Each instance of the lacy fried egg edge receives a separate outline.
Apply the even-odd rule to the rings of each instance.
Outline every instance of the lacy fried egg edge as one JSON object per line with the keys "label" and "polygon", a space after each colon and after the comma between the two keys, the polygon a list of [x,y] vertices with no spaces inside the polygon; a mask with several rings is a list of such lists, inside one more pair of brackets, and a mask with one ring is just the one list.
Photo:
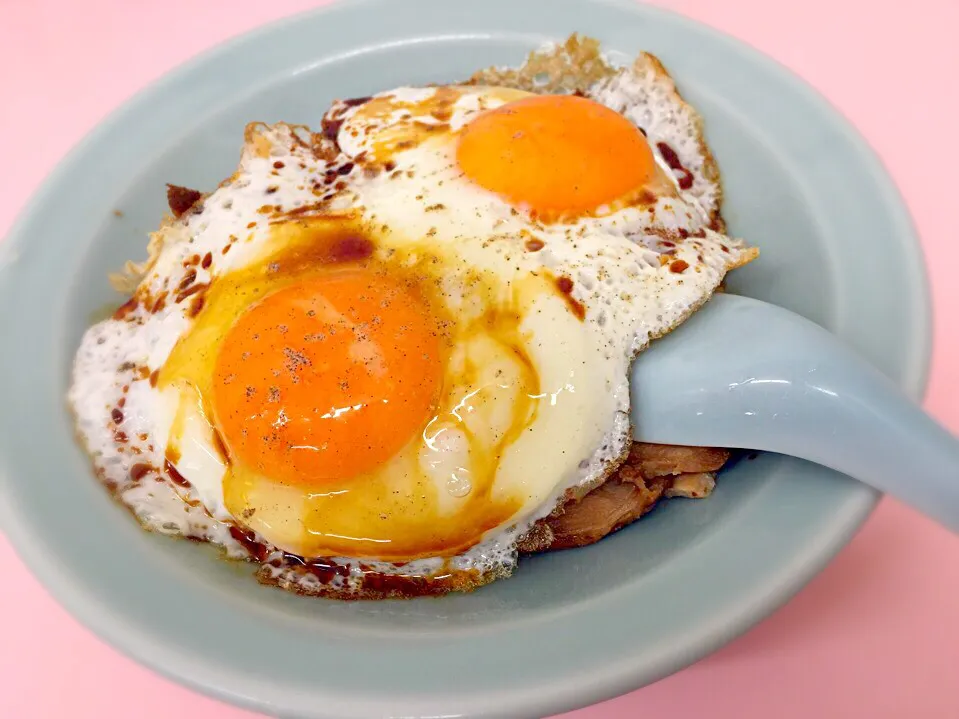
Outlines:
{"label": "lacy fried egg edge", "polygon": [[[511,574],[518,559],[514,543],[538,520],[560,510],[566,502],[582,497],[613,475],[630,452],[632,428],[627,414],[619,411],[609,443],[587,460],[589,467],[576,486],[561,488],[520,526],[508,528],[499,536],[510,541],[504,553],[503,542],[487,541],[476,545],[468,552],[448,560],[429,559],[403,565],[371,561],[355,567],[355,560],[339,558],[316,562],[292,561],[290,556],[263,543],[242,528],[208,517],[209,528],[199,538],[219,546],[228,558],[245,558],[259,563],[258,580],[304,595],[357,599],[434,594],[470,590]],[[469,82],[497,80],[498,84],[536,91],[586,92],[594,85],[630,68],[614,68],[601,56],[597,41],[573,35],[565,43],[533,52],[522,68],[478,71]],[[189,217],[199,211],[209,194],[198,196],[193,206],[178,216],[166,215],[158,230],[150,234],[147,260],[142,263],[127,262],[122,272],[111,275],[110,281],[117,290],[130,293],[150,270],[166,244],[184,240]],[[658,82],[667,82],[678,102],[690,113],[704,161],[702,171],[720,190],[709,223],[717,232],[726,229],[718,209],[721,200],[718,169],[703,137],[701,118],[680,97],[671,78],[657,58],[642,52],[633,65],[645,72],[652,69]],[[704,293],[703,299],[676,318],[658,337],[672,331],[703,305],[721,285],[727,272],[751,261],[759,252],[754,248],[741,248],[740,257],[719,274],[713,287]],[[285,128],[293,144],[308,145],[300,136],[309,132],[311,153],[321,156],[336,150],[322,134],[312,134],[307,128],[276,123],[275,129]],[[408,577],[409,583],[387,582],[383,588],[366,587],[368,574]],[[134,509],[106,479],[105,471],[93,457],[97,474],[124,506]],[[255,129],[259,123],[248,125],[244,153],[257,150]],[[137,517],[144,529],[179,536],[191,536],[151,526]],[[164,479],[172,496],[183,503],[184,499],[167,475]],[[641,353],[655,336],[634,345],[632,360]],[[531,78],[548,73],[549,83],[530,87]],[[198,509],[207,514],[201,503]],[[78,424],[77,433],[83,438]]]}

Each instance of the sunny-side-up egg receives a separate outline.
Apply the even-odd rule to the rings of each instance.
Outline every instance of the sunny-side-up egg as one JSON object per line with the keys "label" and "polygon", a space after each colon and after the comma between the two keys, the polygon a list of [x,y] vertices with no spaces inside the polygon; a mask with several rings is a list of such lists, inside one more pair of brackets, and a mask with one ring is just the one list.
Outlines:
{"label": "sunny-side-up egg", "polygon": [[630,363],[651,339],[666,333],[707,300],[729,269],[750,260],[754,253],[710,228],[710,211],[685,189],[672,164],[625,115],[591,99],[574,96],[539,96],[503,88],[455,87],[406,88],[333,106],[315,137],[289,126],[250,126],[239,171],[175,223],[168,224],[134,297],[110,319],[88,330],[76,359],[70,398],[81,433],[102,477],[148,528],[215,541],[236,556],[251,554],[264,565],[260,577],[297,591],[338,596],[385,596],[469,589],[512,571],[518,538],[574,488],[595,485],[613,470],[630,445],[628,374]]}

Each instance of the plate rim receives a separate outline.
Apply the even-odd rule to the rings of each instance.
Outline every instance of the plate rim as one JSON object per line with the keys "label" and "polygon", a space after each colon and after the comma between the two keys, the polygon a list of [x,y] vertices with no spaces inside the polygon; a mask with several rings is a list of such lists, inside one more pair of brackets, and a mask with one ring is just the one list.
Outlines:
{"label": "plate rim", "polygon": [[[625,0],[579,0],[584,7],[592,3],[616,7],[632,13],[662,16],[688,25],[729,46],[734,51],[775,71],[779,78],[804,94],[804,99],[823,108],[843,132],[844,139],[854,144],[869,172],[890,201],[888,208],[916,250],[914,261],[902,271],[917,292],[915,299],[923,311],[915,331],[922,339],[903,374],[907,391],[917,399],[922,397],[928,384],[932,351],[932,303],[921,243],[903,197],[876,153],[843,114],[807,82],[773,58],[762,53],[746,43],[677,12]],[[32,217],[46,206],[56,185],[70,172],[89,151],[131,117],[137,109],[148,105],[152,96],[165,86],[180,83],[203,65],[242,46],[282,31],[308,17],[362,12],[364,7],[386,4],[383,0],[343,0],[275,20],[214,45],[171,69],[130,96],[77,142],[40,184],[18,214],[0,248],[0,283],[5,264],[15,258],[21,245],[28,240],[26,230]],[[129,640],[112,625],[107,607],[86,606],[79,595],[72,595],[72,585],[61,583],[44,559],[31,552],[29,524],[13,514],[8,502],[0,501],[0,524],[19,557],[52,596],[78,620],[114,648],[168,678],[231,703],[262,711],[270,711],[270,705],[236,691],[205,683],[170,669],[170,660],[151,656],[142,640]],[[873,491],[859,491],[857,501],[849,504],[847,515],[834,521],[831,534],[821,537],[820,545],[804,547],[805,562],[770,594],[756,599],[757,606],[739,612],[738,620],[729,625],[723,635],[698,647],[696,657],[707,655],[779,608],[822,569],[861,527],[880,497]],[[510,708],[531,712],[530,716],[574,708],[619,695],[636,687],[628,672],[599,686],[566,688],[560,701],[527,696],[528,692],[516,692]],[[651,682],[691,663],[679,657],[671,666],[664,665]],[[0,484],[13,480],[13,474],[0,466]],[[481,711],[476,716],[495,716],[499,714]]]}

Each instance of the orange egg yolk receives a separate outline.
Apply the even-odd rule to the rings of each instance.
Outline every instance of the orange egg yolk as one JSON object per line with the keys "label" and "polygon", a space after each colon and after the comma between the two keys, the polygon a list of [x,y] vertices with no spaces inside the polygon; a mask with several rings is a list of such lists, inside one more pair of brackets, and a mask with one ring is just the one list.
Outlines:
{"label": "orange egg yolk", "polygon": [[457,161],[466,176],[479,185],[502,196],[514,206],[521,207],[542,218],[588,213],[640,189],[654,177],[655,165],[653,154],[643,134],[625,117],[594,101],[576,96],[533,96],[509,103],[481,114],[464,127],[457,146]]}
{"label": "orange egg yolk", "polygon": [[240,316],[224,339],[214,368],[214,410],[231,455],[269,477],[288,484],[321,484],[357,476],[385,462],[424,428],[431,414],[441,381],[440,337],[422,299],[401,283],[366,269],[354,269],[310,279],[271,293]]}

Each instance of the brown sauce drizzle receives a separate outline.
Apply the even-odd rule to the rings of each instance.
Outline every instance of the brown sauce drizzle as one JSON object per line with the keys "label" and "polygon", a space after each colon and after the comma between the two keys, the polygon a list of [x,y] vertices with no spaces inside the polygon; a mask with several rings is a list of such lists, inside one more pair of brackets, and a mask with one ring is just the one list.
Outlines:
{"label": "brown sauce drizzle", "polygon": [[372,96],[365,96],[361,97],[353,98],[342,100],[342,104],[349,108],[356,107],[360,105],[364,104],[368,102],[372,99]]}
{"label": "brown sauce drizzle", "polygon": [[569,277],[561,276],[556,279],[556,286],[559,291],[566,301],[571,311],[579,320],[584,321],[586,312],[585,307],[581,302],[572,297],[573,281]]}
{"label": "brown sauce drizzle", "polygon": [[157,471],[151,464],[141,462],[130,466],[129,475],[132,481],[138,481],[143,478],[146,474]]}
{"label": "brown sauce drizzle", "polygon": [[670,169],[682,174],[678,179],[679,187],[684,190],[690,189],[693,184],[694,178],[691,172],[684,167],[677,153],[666,142],[658,142],[657,147]]}
{"label": "brown sauce drizzle", "polygon": [[261,564],[265,560],[269,553],[268,548],[262,543],[256,541],[255,536],[252,532],[245,531],[235,526],[231,526],[229,531],[232,537],[242,546],[246,549],[254,560]]}
{"label": "brown sauce drizzle", "polygon": [[[464,583],[464,578],[454,573],[424,576],[397,574],[388,574],[376,572],[366,567],[362,567],[364,573],[363,580],[363,589],[385,596],[421,597],[426,596],[441,596],[460,588]],[[479,573],[475,570],[471,570],[465,574],[469,575],[471,584],[477,583]]]}
{"label": "brown sauce drizzle", "polygon": [[199,202],[203,194],[196,190],[167,183],[167,201],[170,209],[176,218],[180,218],[184,214],[192,209]]}
{"label": "brown sauce drizzle", "polygon": [[349,576],[349,568],[345,566],[324,558],[306,559],[297,555],[284,552],[283,559],[287,564],[296,567],[298,572],[313,574],[322,584],[329,584],[336,576],[345,577]]}
{"label": "brown sauce drizzle", "polygon": [[188,311],[188,315],[192,318],[197,316],[203,308],[205,304],[205,298],[203,294],[195,296]]}
{"label": "brown sauce drizzle", "polygon": [[[301,217],[308,216],[314,214],[320,214],[327,210],[329,206],[328,202],[325,197],[323,200],[317,202],[304,205],[292,209],[284,213],[281,221]],[[224,246],[224,255],[228,250],[230,245]]]}
{"label": "brown sauce drizzle", "polygon": [[185,299],[193,295],[206,290],[209,286],[208,282],[207,283],[193,284],[179,293],[176,298],[176,303],[180,303]]}
{"label": "brown sauce drizzle", "polygon": [[169,476],[172,482],[177,485],[185,488],[189,488],[192,486],[188,480],[179,472],[169,458],[167,458],[164,463],[164,469]]}
{"label": "brown sauce drizzle", "polygon": [[[278,272],[282,269],[289,270],[291,266],[296,267],[303,263],[307,263],[311,265],[333,265],[345,263],[360,262],[371,257],[375,248],[374,242],[370,238],[347,228],[337,228],[336,230],[326,233],[310,246],[308,251],[286,258],[279,259],[269,270]],[[308,219],[299,222],[309,223]]]}
{"label": "brown sauce drizzle", "polygon": [[168,291],[164,290],[157,296],[150,310],[151,314],[156,314],[165,308],[166,303],[166,299],[168,295]]}
{"label": "brown sauce drizzle", "polygon": [[181,280],[177,288],[179,292],[181,292],[191,285],[195,280],[197,276],[197,273],[195,269],[191,268],[185,274]]}
{"label": "brown sauce drizzle", "polygon": [[340,129],[344,121],[342,118],[324,117],[321,123],[321,134],[334,145],[337,151],[341,150],[337,140]]}
{"label": "brown sauce drizzle", "polygon": [[328,254],[328,261],[334,263],[358,261],[369,258],[372,255],[374,248],[373,242],[368,238],[360,235],[354,235],[350,234],[340,239],[332,244]]}
{"label": "brown sauce drizzle", "polygon": [[135,296],[130,298],[114,312],[112,318],[115,320],[119,320],[123,319],[137,308],[138,304],[138,300]]}

